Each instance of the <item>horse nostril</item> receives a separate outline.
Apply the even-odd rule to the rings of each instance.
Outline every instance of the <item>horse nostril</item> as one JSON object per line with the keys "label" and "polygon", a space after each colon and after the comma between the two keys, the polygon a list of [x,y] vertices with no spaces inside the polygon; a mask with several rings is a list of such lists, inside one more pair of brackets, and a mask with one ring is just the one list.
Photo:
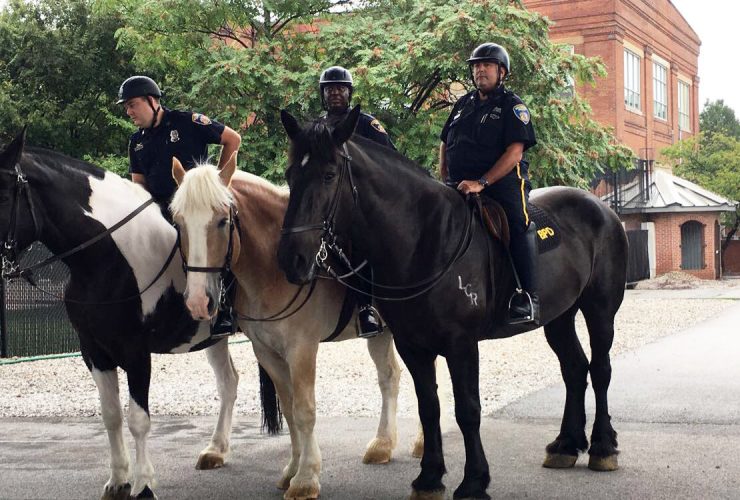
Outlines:
{"label": "horse nostril", "polygon": [[208,294],[208,312],[211,317],[214,313],[216,308],[216,303],[212,295]]}

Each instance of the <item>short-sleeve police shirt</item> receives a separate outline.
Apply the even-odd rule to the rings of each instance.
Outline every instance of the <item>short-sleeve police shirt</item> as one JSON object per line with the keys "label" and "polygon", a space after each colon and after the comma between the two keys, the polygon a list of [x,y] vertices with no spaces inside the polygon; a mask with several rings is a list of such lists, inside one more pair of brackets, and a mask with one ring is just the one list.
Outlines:
{"label": "short-sleeve police shirt", "polygon": [[129,146],[130,173],[143,174],[149,191],[158,202],[168,202],[174,193],[176,185],[172,177],[172,158],[176,156],[186,170],[192,168],[196,163],[208,161],[208,144],[220,144],[224,125],[201,114],[165,109],[165,113],[160,124],[152,130],[142,128],[131,136]]}
{"label": "short-sleeve police shirt", "polygon": [[[502,86],[490,94],[486,100],[480,100],[477,90],[469,93],[457,101],[439,137],[446,145],[446,163],[451,181],[477,180],[493,167],[509,145],[519,142],[523,143],[525,151],[536,144],[535,132],[531,122],[529,110],[519,97]],[[527,172],[527,162],[523,157],[521,171]],[[518,175],[514,168],[508,175]]]}

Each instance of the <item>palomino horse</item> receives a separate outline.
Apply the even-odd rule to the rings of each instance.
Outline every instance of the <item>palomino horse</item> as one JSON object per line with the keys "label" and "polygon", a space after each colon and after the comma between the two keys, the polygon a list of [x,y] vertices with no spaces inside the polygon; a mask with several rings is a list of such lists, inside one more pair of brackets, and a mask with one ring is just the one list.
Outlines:
{"label": "palomino horse", "polygon": [[[236,166],[234,158],[219,172],[213,165],[203,165],[185,172],[177,160],[173,162],[173,174],[179,186],[171,204],[174,219],[181,232],[181,245],[186,255],[188,268],[201,269],[187,272],[187,305],[194,318],[201,320],[212,318],[221,287],[215,275],[225,265],[231,266],[239,285],[235,305],[242,329],[252,341],[257,358],[275,384],[290,432],[292,455],[278,482],[278,488],[286,489],[285,499],[319,497],[321,456],[314,430],[315,418],[315,378],[317,350],[322,339],[341,340],[356,338],[353,305],[351,309],[345,304],[346,290],[335,282],[325,281],[301,290],[287,282],[277,263],[277,250],[281,225],[288,202],[288,192],[256,176],[243,172],[235,172]],[[390,332],[368,340],[368,350],[376,366],[382,398],[381,417],[376,436],[368,445],[363,461],[367,463],[384,463],[389,461],[397,440],[396,413],[400,371],[394,352]],[[267,321],[249,321],[247,314],[253,319],[271,318]],[[233,221],[238,212],[238,222]]]}
{"label": "palomino horse", "polygon": [[[380,302],[381,312],[393,331],[396,347],[414,380],[424,434],[424,450],[420,474],[412,484],[415,495],[441,495],[445,469],[439,422],[439,407],[433,363],[438,354],[446,357],[453,384],[456,419],[464,437],[466,460],[464,479],[455,491],[454,498],[488,498],[489,470],[480,437],[479,363],[478,340],[512,336],[533,327],[504,325],[506,303],[513,290],[513,278],[506,248],[500,240],[492,240],[473,214],[473,209],[459,193],[432,179],[426,171],[394,151],[352,135],[359,113],[359,106],[332,130],[318,121],[302,129],[291,115],[283,111],[283,123],[292,143],[286,175],[291,192],[279,252],[279,264],[293,284],[311,282],[345,240],[366,257],[374,272],[375,290],[387,300]],[[609,352],[613,338],[615,316],[623,297],[626,273],[627,241],[618,217],[595,197],[585,191],[564,187],[539,190],[532,200],[553,221],[548,227],[560,236],[560,244],[540,254],[538,291],[541,299],[541,317],[547,341],[558,356],[567,393],[560,433],[547,447],[546,467],[571,467],[588,444],[585,432],[585,392],[589,371],[596,397],[596,412],[591,439],[589,468],[600,470],[617,469],[616,435],[608,415],[607,392],[611,374]],[[593,357],[589,363],[576,335],[574,319],[579,308],[586,319]]]}
{"label": "palomino horse", "polygon": [[[111,474],[102,494],[103,499],[153,498],[154,469],[147,450],[150,421],[148,404],[152,353],[177,353],[206,348],[208,360],[216,375],[221,404],[217,424],[210,443],[200,454],[196,468],[216,468],[223,464],[228,450],[238,378],[225,340],[215,343],[209,340],[208,324],[193,321],[183,302],[185,279],[179,254],[174,254],[177,232],[162,216],[156,204],[145,205],[151,198],[142,187],[92,165],[48,150],[24,147],[25,134],[21,133],[0,155],[0,235],[6,243],[2,253],[4,277],[18,276],[18,253],[35,241],[40,241],[68,266],[71,276],[64,298],[69,318],[79,336],[82,356],[98,388],[103,419],[108,435],[111,452]],[[129,483],[130,461],[122,430],[123,416],[119,394],[118,367],[127,372],[129,392],[128,426],[136,443],[136,462],[133,471],[133,486]]]}

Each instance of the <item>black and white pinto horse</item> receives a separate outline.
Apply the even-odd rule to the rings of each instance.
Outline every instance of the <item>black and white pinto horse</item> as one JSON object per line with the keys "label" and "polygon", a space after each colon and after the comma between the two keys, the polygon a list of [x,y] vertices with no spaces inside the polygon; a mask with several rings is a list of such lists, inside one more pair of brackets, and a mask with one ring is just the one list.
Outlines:
{"label": "black and white pinto horse", "polygon": [[[194,318],[203,320],[212,318],[221,290],[218,274],[226,265],[232,269],[238,283],[235,305],[242,328],[251,341],[258,360],[274,382],[289,429],[291,440],[291,456],[276,484],[285,491],[284,499],[318,498],[320,491],[321,453],[314,428],[316,419],[315,385],[317,352],[321,341],[357,339],[355,328],[355,302],[344,287],[332,281],[323,281],[303,289],[287,282],[277,263],[277,250],[282,222],[288,202],[288,192],[254,175],[238,171],[233,156],[219,172],[214,165],[203,164],[186,172],[177,160],[173,161],[173,175],[179,186],[171,204],[171,210],[181,233],[181,245],[187,260],[187,305]],[[390,332],[367,340],[367,348],[375,365],[382,399],[380,419],[376,435],[367,445],[363,463],[389,463],[397,441],[396,413],[400,374]]]}
{"label": "black and white pinto horse", "polygon": [[[376,294],[391,300],[380,300],[381,312],[394,333],[394,342],[414,381],[424,433],[424,452],[419,476],[413,481],[413,497],[435,498],[443,495],[442,477],[445,472],[434,361],[439,354],[446,358],[453,384],[456,418],[464,439],[466,455],[464,478],[454,493],[454,498],[488,498],[489,470],[479,432],[480,417],[478,340],[513,336],[533,327],[504,325],[506,303],[513,290],[513,275],[504,243],[490,238],[461,194],[432,179],[426,171],[394,151],[352,135],[359,115],[359,106],[332,130],[319,121],[302,128],[291,115],[283,111],[282,121],[291,140],[287,178],[291,193],[279,249],[279,261],[290,282],[298,284],[314,280],[318,269],[336,265],[334,257],[347,241],[366,258],[373,269]],[[572,467],[579,453],[589,448],[591,470],[616,470],[617,440],[608,412],[607,393],[611,375],[609,351],[613,340],[615,315],[622,301],[626,275],[627,240],[617,215],[593,195],[578,189],[558,187],[536,191],[531,199],[552,219],[560,235],[560,245],[539,256],[538,290],[541,300],[541,318],[547,341],[558,357],[567,392],[560,434],[546,449],[545,467]],[[590,446],[585,433],[585,392],[590,372],[597,405]],[[574,318],[580,309],[588,327],[592,354],[590,363],[577,337]]]}
{"label": "black and white pinto horse", "polygon": [[[154,469],[147,450],[147,438],[150,431],[149,398],[152,353],[182,353],[205,348],[209,362],[216,376],[221,405],[217,424],[209,445],[201,452],[196,467],[202,469],[216,468],[223,464],[228,451],[238,379],[225,339],[215,343],[209,339],[209,324],[195,322],[184,305],[185,278],[179,253],[172,256],[176,243],[176,231],[162,216],[157,204],[150,204],[113,232],[108,231],[152,198],[142,187],[90,164],[44,149],[24,148],[25,133],[21,133],[0,155],[0,237],[4,239],[3,271],[6,276],[17,275],[17,253],[39,240],[68,266],[71,277],[65,293],[65,303],[69,318],[79,336],[82,356],[98,388],[104,425],[108,434],[111,453],[111,474],[102,494],[103,499],[154,498]],[[136,458],[131,486],[129,455],[122,432],[123,418],[117,371],[119,367],[127,372],[129,392],[128,426],[135,440]]]}

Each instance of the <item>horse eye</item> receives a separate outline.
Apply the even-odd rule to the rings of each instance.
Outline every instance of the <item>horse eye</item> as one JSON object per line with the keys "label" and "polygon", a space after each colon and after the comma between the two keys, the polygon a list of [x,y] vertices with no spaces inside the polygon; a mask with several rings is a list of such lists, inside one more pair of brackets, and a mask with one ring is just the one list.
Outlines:
{"label": "horse eye", "polygon": [[218,223],[218,228],[223,228],[227,225],[228,219],[226,218],[222,218]]}
{"label": "horse eye", "polygon": [[329,182],[335,177],[335,173],[333,172],[328,172],[326,173],[325,173],[323,178],[324,182],[328,183]]}

